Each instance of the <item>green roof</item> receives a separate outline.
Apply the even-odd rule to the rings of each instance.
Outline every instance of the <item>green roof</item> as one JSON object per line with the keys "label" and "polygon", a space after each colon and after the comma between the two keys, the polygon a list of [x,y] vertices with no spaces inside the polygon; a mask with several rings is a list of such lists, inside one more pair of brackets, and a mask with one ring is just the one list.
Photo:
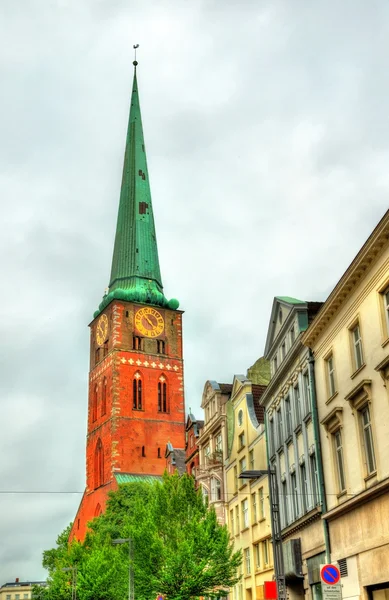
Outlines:
{"label": "green roof", "polygon": [[276,296],[277,299],[284,302],[291,304],[305,304],[305,302],[304,300],[300,300],[292,297],[284,296]]}
{"label": "green roof", "polygon": [[180,303],[174,299],[168,301],[164,295],[159,263],[157,244],[145,147],[141,116],[135,63],[130,112],[127,135],[120,198],[109,288],[94,316],[98,314],[114,299],[144,303],[176,309]]}
{"label": "green roof", "polygon": [[151,475],[133,474],[120,473],[116,473],[115,478],[118,484],[131,483],[136,482],[140,482],[153,483],[162,480],[160,476]]}

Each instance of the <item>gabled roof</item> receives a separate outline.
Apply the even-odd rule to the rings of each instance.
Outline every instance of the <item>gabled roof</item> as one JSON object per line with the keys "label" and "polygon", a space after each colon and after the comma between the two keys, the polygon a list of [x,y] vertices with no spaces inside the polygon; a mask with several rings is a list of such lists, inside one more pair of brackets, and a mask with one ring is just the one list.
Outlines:
{"label": "gabled roof", "polygon": [[[264,355],[268,358],[275,344],[284,337],[289,327],[293,321],[295,315],[297,312],[300,316],[299,322],[300,332],[305,330],[313,319],[322,306],[322,302],[306,301],[300,300],[286,296],[276,296],[273,301],[266,341]],[[286,317],[280,323],[278,317],[281,310],[283,311],[285,307],[287,311]]]}
{"label": "gabled roof", "polygon": [[146,475],[140,474],[116,473],[115,474],[115,478],[118,484],[130,483],[139,482],[153,483],[156,481],[162,480],[160,476],[152,475],[144,474]]}
{"label": "gabled roof", "polygon": [[260,399],[268,386],[265,385],[252,384],[252,391],[254,407],[256,417],[259,424],[264,424],[264,416],[265,412],[264,407],[260,405]]}

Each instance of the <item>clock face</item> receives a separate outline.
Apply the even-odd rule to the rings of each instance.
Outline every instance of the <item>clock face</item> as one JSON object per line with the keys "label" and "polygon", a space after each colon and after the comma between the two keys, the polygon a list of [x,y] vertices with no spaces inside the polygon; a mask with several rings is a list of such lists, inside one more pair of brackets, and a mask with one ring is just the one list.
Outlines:
{"label": "clock face", "polygon": [[148,337],[153,338],[157,337],[163,333],[164,329],[164,320],[160,312],[153,308],[149,307],[144,307],[137,311],[135,315],[135,325],[138,331],[144,336]]}
{"label": "clock face", "polygon": [[97,324],[96,331],[96,340],[98,345],[100,346],[104,343],[107,338],[108,330],[108,319],[107,315],[103,314],[100,318]]}

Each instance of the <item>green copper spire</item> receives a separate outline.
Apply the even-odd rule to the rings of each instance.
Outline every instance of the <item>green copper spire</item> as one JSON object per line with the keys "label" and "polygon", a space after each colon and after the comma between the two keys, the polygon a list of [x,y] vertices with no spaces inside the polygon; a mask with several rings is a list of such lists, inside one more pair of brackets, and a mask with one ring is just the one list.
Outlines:
{"label": "green copper spire", "polygon": [[174,309],[178,308],[178,301],[174,299],[168,301],[164,295],[159,263],[156,237],[146,157],[136,74],[136,67],[138,63],[134,61],[134,74],[129,121],[127,134],[120,199],[110,281],[108,293],[103,299],[95,316],[114,299],[123,300],[168,307]]}

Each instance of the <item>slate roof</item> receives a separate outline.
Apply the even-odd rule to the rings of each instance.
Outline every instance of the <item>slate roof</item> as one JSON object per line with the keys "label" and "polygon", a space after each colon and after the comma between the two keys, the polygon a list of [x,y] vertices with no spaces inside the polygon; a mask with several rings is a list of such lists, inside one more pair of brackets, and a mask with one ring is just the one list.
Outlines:
{"label": "slate roof", "polygon": [[260,399],[267,387],[264,385],[252,384],[252,392],[253,398],[254,408],[258,423],[263,424],[264,422],[265,411],[264,407],[260,405]]}
{"label": "slate roof", "polygon": [[232,384],[219,383],[218,386],[219,384],[220,389],[223,394],[231,394],[232,390]]}
{"label": "slate roof", "polygon": [[184,474],[186,470],[185,459],[185,450],[183,449],[174,449],[175,466],[177,470],[180,475]]}

